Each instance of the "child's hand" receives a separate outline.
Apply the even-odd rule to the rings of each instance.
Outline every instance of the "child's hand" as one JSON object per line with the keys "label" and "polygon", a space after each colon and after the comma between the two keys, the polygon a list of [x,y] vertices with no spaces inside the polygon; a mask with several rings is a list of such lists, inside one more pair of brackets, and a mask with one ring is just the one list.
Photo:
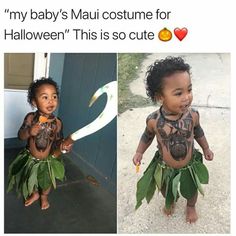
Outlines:
{"label": "child's hand", "polygon": [[214,154],[208,147],[207,149],[203,149],[204,156],[206,160],[210,161],[213,160]]}
{"label": "child's hand", "polygon": [[136,166],[141,164],[141,159],[142,161],[143,154],[139,153],[136,153],[133,158],[133,162],[135,166],[136,164]]}
{"label": "child's hand", "polygon": [[67,153],[71,151],[72,149],[73,143],[69,143],[64,140],[61,144],[60,147],[61,152],[63,153]]}
{"label": "child's hand", "polygon": [[39,123],[38,123],[34,124],[34,125],[30,127],[29,132],[30,136],[36,136],[38,134],[42,127],[41,126]]}

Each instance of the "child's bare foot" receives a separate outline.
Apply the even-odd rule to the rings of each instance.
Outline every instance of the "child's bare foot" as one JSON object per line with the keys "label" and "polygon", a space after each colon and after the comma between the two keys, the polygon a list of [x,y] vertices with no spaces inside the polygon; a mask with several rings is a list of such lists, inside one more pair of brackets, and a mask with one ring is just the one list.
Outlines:
{"label": "child's bare foot", "polygon": [[187,204],[186,211],[186,221],[189,223],[194,223],[196,222],[198,218],[195,206],[188,206]]}
{"label": "child's bare foot", "polygon": [[25,202],[25,206],[29,206],[33,203],[39,199],[39,193],[38,192],[34,192]]}
{"label": "child's bare foot", "polygon": [[175,204],[172,204],[170,208],[171,209],[167,209],[165,206],[163,209],[164,214],[168,216],[171,216],[174,212]]}
{"label": "child's bare foot", "polygon": [[44,210],[48,209],[50,205],[49,206],[48,197],[47,195],[43,195],[43,194],[40,196],[41,200],[41,209]]}

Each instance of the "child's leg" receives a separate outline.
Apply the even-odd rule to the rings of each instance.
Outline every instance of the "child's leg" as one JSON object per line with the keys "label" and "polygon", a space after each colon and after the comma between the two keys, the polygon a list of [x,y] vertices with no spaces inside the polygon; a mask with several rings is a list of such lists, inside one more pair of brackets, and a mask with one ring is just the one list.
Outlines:
{"label": "child's leg", "polygon": [[186,221],[190,223],[192,223],[196,222],[198,218],[195,206],[196,202],[197,202],[198,192],[196,192],[196,193],[192,198],[187,200],[186,215]]}
{"label": "child's leg", "polygon": [[25,201],[25,206],[27,206],[31,205],[31,204],[39,199],[39,195],[38,191],[34,192],[33,192],[29,198]]}
{"label": "child's leg", "polygon": [[49,204],[48,199],[48,195],[50,191],[51,187],[46,190],[42,190],[41,195],[40,193],[41,203],[41,209],[44,210],[48,209],[50,205]]}
{"label": "child's leg", "polygon": [[[165,214],[168,216],[172,215],[174,213],[175,203],[173,203],[170,208],[171,209],[166,209],[166,207],[163,208],[164,215]],[[161,190],[161,192],[164,198],[165,198],[166,194],[166,188],[164,184]]]}

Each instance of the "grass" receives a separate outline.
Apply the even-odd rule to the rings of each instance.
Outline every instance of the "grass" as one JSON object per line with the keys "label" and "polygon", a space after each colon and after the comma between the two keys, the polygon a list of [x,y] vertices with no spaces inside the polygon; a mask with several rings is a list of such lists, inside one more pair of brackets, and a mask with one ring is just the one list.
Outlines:
{"label": "grass", "polygon": [[149,99],[144,98],[141,96],[132,94],[132,93],[129,88],[129,84],[135,79],[140,71],[140,68],[143,61],[146,58],[147,54],[141,53],[122,53],[118,54],[118,95],[119,99],[118,104],[118,114],[122,113],[127,110],[132,108],[145,106],[151,103],[147,100]]}

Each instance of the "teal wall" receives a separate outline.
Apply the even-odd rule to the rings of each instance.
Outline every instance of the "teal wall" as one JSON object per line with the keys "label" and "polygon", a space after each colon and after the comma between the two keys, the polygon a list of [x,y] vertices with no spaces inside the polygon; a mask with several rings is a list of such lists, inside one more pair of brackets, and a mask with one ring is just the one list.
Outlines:
{"label": "teal wall", "polygon": [[[106,103],[106,94],[102,95],[90,108],[88,106],[90,99],[96,90],[107,83],[116,80],[116,54],[105,54],[101,53],[95,54],[69,53],[64,55],[64,63],[61,87],[61,99],[59,111],[59,116],[62,120],[64,125],[64,135],[65,137],[71,133],[83,127],[93,121],[102,111]],[[73,151],[69,155],[75,163],[79,165],[85,175],[91,175],[94,177],[111,192],[115,194],[116,192],[116,169],[117,165],[116,160],[116,145],[117,141],[116,128],[116,117],[113,121],[103,128],[95,133],[77,141],[73,147]]]}
{"label": "teal wall", "polygon": [[[50,56],[49,74],[49,78],[50,77],[58,84],[59,90],[60,92],[61,90],[62,78],[63,74],[64,64],[64,60],[65,54],[63,53],[51,53]],[[57,110],[53,113],[57,116],[58,114],[58,110],[60,106],[60,103],[59,106]]]}
{"label": "teal wall", "polygon": [[63,53],[53,53],[51,54],[50,55],[50,59],[49,72],[49,76],[53,78],[57,83],[60,89],[61,86],[63,73],[64,66],[64,62],[65,54]]}

